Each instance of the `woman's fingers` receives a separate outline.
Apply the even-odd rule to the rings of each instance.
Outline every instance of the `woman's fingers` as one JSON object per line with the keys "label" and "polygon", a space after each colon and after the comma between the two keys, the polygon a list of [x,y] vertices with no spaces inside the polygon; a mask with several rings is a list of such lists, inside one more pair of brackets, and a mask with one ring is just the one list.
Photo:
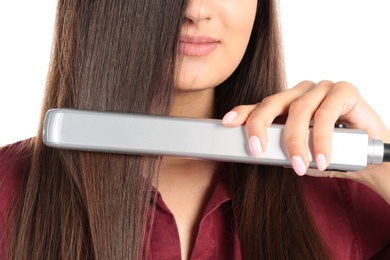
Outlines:
{"label": "woman's fingers", "polygon": [[278,116],[287,114],[290,105],[293,101],[309,91],[315,86],[314,82],[306,81],[301,83],[295,88],[282,91],[274,95],[267,97],[261,102],[255,105],[245,105],[236,107],[225,115],[222,121],[226,126],[234,127],[245,124],[251,152],[253,156],[260,157],[262,153],[267,147],[267,129]]}
{"label": "woman's fingers", "polygon": [[[305,174],[309,164],[309,152],[307,147],[307,143],[309,128],[313,117],[325,99],[333,83],[329,81],[322,81],[308,92],[302,95],[293,102],[290,105],[284,131],[284,136],[286,148],[292,163],[292,165],[297,174],[301,175]],[[327,158],[331,152],[330,145],[331,133],[332,133],[335,120],[328,118],[328,120],[322,122],[322,127],[327,130],[321,140],[324,146],[322,153],[317,153],[313,155],[319,169],[324,171],[327,166]],[[312,132],[314,137],[316,135],[314,129]]]}
{"label": "woman's fingers", "polygon": [[[330,86],[326,97],[318,108],[313,116],[312,137],[312,145],[313,153],[316,157],[317,166],[319,170],[325,170],[329,163],[332,155],[331,150],[332,152],[331,142],[335,124],[340,117],[347,114],[355,108],[357,103],[361,98],[355,87],[354,87],[348,83],[341,82]],[[321,156],[324,161],[325,159],[325,164],[321,165]]]}
{"label": "woman's fingers", "polygon": [[[380,139],[390,144],[390,131],[381,120],[379,116],[365,101],[354,86],[346,82],[335,83],[328,81],[322,81],[317,84],[305,81],[292,88],[268,97],[258,104],[245,106],[238,106],[224,116],[223,124],[233,127],[246,124],[247,134],[252,155],[259,158],[267,148],[267,129],[279,115],[286,115],[284,134],[285,146],[295,172],[300,175],[306,174],[319,177],[331,177],[351,179],[362,183],[374,190],[390,203],[390,163],[383,163],[379,165],[369,165],[365,169],[355,172],[324,171],[331,161],[332,153],[331,146],[335,123],[339,120],[351,128],[365,130],[372,139]],[[308,168],[310,159],[316,160],[318,170]],[[308,138],[311,147],[309,152],[307,146]],[[310,125],[312,129],[310,138],[308,134]]]}
{"label": "woman's fingers", "polygon": [[322,171],[326,169],[329,164],[332,154],[332,150],[331,143],[335,124],[340,117],[348,113],[355,107],[357,102],[360,98],[360,96],[354,87],[347,83],[334,83],[330,81],[321,81],[309,92],[299,98],[291,104],[288,117],[285,128],[285,136],[286,148],[291,159],[294,168],[298,174],[304,174],[309,164],[307,144],[309,121],[311,120],[312,129],[310,138],[313,158],[317,165],[318,169]]}
{"label": "woman's fingers", "polygon": [[[284,138],[286,149],[294,169],[299,176],[305,174],[309,166],[310,152],[317,165],[318,169],[322,171],[326,169],[331,160],[332,152],[331,142],[335,123],[340,119],[352,127],[367,131],[371,138],[390,139],[390,133],[378,116],[363,99],[355,87],[346,82],[334,83],[330,81],[322,81],[317,84],[309,81],[304,81],[293,88],[282,91],[266,98],[258,104],[238,106],[224,116],[223,121],[225,125],[233,127],[246,124],[247,134],[252,155],[259,158],[267,148],[267,129],[278,116],[287,115],[284,131]],[[312,126],[311,145],[311,151],[308,150],[307,143],[310,124]]]}
{"label": "woman's fingers", "polygon": [[367,116],[371,113],[368,108],[360,111],[355,111],[359,104],[364,103],[356,88],[349,83],[343,82],[334,83],[329,81],[321,81],[309,92],[303,95],[292,103],[290,106],[285,128],[285,144],[294,169],[300,175],[304,175],[309,165],[308,156],[309,152],[307,148],[306,142],[308,130],[308,123],[311,118],[312,122],[312,135],[310,138],[313,158],[315,161],[319,170],[324,171],[330,163],[332,152],[331,143],[335,124],[341,116],[347,122],[359,122],[366,121]]}

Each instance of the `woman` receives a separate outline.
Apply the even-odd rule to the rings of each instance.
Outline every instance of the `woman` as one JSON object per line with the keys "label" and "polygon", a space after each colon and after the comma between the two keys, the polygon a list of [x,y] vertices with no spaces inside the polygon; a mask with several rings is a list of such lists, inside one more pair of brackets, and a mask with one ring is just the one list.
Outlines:
{"label": "woman", "polygon": [[[288,114],[285,132],[286,145],[294,170],[276,167],[228,163],[200,160],[105,154],[51,149],[42,144],[41,128],[36,138],[1,149],[2,207],[6,213],[3,247],[11,259],[138,259],[142,258],[157,259],[241,259],[294,259],[365,258],[383,255],[389,242],[390,230],[385,224],[389,216],[390,188],[386,186],[390,166],[386,163],[354,173],[323,172],[331,157],[329,142],[335,121],[342,120],[352,127],[365,130],[374,138],[390,141],[390,131],[350,84],[324,81],[317,84],[306,81],[289,90],[285,90],[280,39],[275,1],[219,1],[215,0],[182,2],[175,0],[78,1],[60,0],[58,4],[55,38],[42,115],[50,108],[64,107],[91,110],[159,114],[177,116],[222,118],[228,128],[246,123],[251,151],[257,158],[268,147],[265,130],[277,116]],[[303,177],[297,177],[306,173],[308,162],[304,141],[309,123],[313,118],[314,148],[318,169],[311,174],[357,179],[377,193],[354,181]],[[367,229],[365,225],[371,221],[376,224]]]}

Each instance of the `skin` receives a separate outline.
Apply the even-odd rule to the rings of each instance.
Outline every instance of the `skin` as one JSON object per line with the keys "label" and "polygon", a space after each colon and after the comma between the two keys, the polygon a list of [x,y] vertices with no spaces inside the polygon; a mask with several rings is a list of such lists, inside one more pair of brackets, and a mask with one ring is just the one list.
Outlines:
{"label": "skin", "polygon": [[[386,142],[390,142],[390,131],[384,124],[377,113],[367,104],[354,86],[347,82],[340,82],[322,81],[318,83],[304,81],[293,88],[281,92],[266,99],[258,104],[236,107],[232,110],[238,115],[226,125],[233,127],[246,123],[248,137],[257,136],[261,141],[261,145],[265,150],[267,146],[267,138],[266,129],[278,115],[288,115],[285,128],[285,142],[289,157],[298,156],[303,159],[301,165],[293,164],[295,171],[301,175],[306,173],[313,176],[322,177],[336,177],[350,179],[361,182],[375,191],[390,204],[390,163],[383,163],[379,165],[370,165],[361,171],[353,172],[339,172],[323,171],[329,163],[331,156],[331,141],[334,125],[337,120],[347,123],[349,127],[366,131],[372,139],[380,139]],[[308,170],[308,153],[305,143],[307,129],[313,118],[313,152],[317,159],[319,154],[323,154],[326,160],[321,170]]]}
{"label": "skin", "polygon": [[[240,63],[248,44],[255,17],[257,1],[253,0],[244,1],[238,0],[221,1],[217,0],[202,0],[198,1],[190,0],[185,13],[185,19],[182,25],[181,36],[181,41],[190,39],[190,45],[182,44],[179,48],[179,57],[177,61],[177,83],[170,115],[177,116],[196,117],[205,118],[210,117],[213,105],[214,88],[228,78]],[[175,217],[178,229],[181,245],[182,259],[189,259],[194,245],[202,212],[212,190],[219,163],[212,161],[165,157],[162,163],[162,168],[158,181],[158,189],[168,207]],[[197,55],[205,46],[201,45],[212,41],[211,52],[204,55]]]}
{"label": "skin", "polygon": [[[257,0],[251,0],[244,1],[234,0],[219,1],[213,0],[198,0],[200,1],[189,0],[185,15],[186,20],[182,23],[179,53],[180,57],[177,61],[178,67],[178,73],[176,89],[187,92],[191,90],[198,92],[201,90],[210,90],[224,81],[230,76],[237,67],[241,60],[248,44],[256,12]],[[186,36],[192,38],[192,43],[210,42],[209,41],[215,42],[214,50],[210,54],[200,56],[185,50],[186,45],[184,44]],[[202,43],[197,46],[195,44],[186,47],[198,49],[202,48]],[[210,38],[207,42],[203,37]]]}
{"label": "skin", "polygon": [[[366,167],[365,169],[357,172],[334,172],[324,171],[331,158],[331,140],[334,124],[338,120],[345,122],[352,128],[365,130],[371,138],[380,139],[390,143],[390,131],[384,124],[376,112],[367,104],[354,86],[346,82],[322,81],[318,83],[304,81],[293,88],[285,90],[267,98],[260,103],[235,107],[221,121],[228,127],[234,127],[246,124],[248,138],[253,156],[260,156],[267,148],[267,128],[277,116],[287,115],[285,130],[285,143],[295,171],[300,175],[307,174],[315,176],[325,176],[352,179],[363,183],[375,191],[390,203],[390,163]],[[224,81],[238,65],[245,51],[253,24],[257,1],[253,0],[244,1],[234,0],[223,1],[213,0],[194,1],[190,0],[182,27],[182,35],[200,36],[205,35],[217,40],[216,46],[210,54],[201,56],[187,55],[191,52],[181,51],[177,63],[178,71],[176,91],[171,112],[173,116],[200,117],[205,118],[210,117],[213,104],[214,87]],[[175,217],[181,243],[182,259],[189,259],[196,237],[202,210],[210,195],[219,163],[210,161],[167,157],[163,159],[162,168],[158,181],[158,188],[165,202]],[[308,126],[313,119],[313,149],[319,170],[308,170],[308,153],[305,143]]]}
{"label": "skin", "polygon": [[[390,131],[384,124],[380,117],[365,101],[356,88],[348,82],[340,82],[322,81],[318,83],[304,81],[293,88],[278,93],[257,104],[235,107],[232,111],[237,112],[237,117],[226,125],[233,127],[246,123],[248,136],[258,136],[261,141],[261,145],[265,150],[267,146],[267,138],[266,129],[277,115],[288,115],[285,128],[285,142],[289,157],[298,156],[303,159],[301,165],[293,164],[294,169],[301,175],[306,174],[318,177],[335,177],[355,180],[364,184],[372,189],[390,203],[390,163],[383,163],[379,165],[370,165],[361,171],[349,172],[323,171],[329,163],[331,156],[331,141],[334,124],[338,120],[347,123],[349,127],[366,131],[372,139],[379,139],[390,143]],[[313,119],[313,148],[315,157],[322,153],[326,159],[325,164],[320,170],[308,170],[308,153],[305,143],[306,133],[311,119]]]}

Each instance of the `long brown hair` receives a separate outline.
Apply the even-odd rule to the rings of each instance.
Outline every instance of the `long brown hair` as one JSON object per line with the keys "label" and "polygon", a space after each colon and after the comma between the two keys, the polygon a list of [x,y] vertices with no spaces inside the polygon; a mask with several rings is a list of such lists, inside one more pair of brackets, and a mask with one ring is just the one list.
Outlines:
{"label": "long brown hair", "polygon": [[[141,259],[148,242],[143,235],[150,224],[147,219],[153,181],[158,171],[158,158],[142,156],[119,155],[58,150],[49,148],[42,144],[41,128],[33,143],[33,156],[31,166],[22,188],[21,198],[12,212],[13,226],[10,253],[10,259],[136,259]],[[50,108],[63,107],[93,110],[144,113],[168,114],[173,94],[177,42],[186,2],[177,0],[58,0],[55,35],[42,115]],[[228,164],[227,169],[233,200],[232,218],[240,237],[242,253],[245,259],[258,259],[262,258],[283,259],[287,258],[320,259],[326,256],[321,240],[312,225],[299,189],[299,179],[291,171],[276,167],[267,167],[239,164]],[[216,89],[215,100],[215,117],[219,118],[235,105],[254,103],[284,88],[284,77],[276,0],[259,1],[253,33],[246,54],[234,74]]]}

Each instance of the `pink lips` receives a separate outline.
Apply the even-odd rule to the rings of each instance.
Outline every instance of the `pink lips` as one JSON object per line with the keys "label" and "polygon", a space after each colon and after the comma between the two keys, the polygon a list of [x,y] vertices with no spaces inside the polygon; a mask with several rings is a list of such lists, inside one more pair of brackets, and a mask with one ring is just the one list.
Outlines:
{"label": "pink lips", "polygon": [[219,43],[219,41],[210,37],[204,36],[195,36],[183,35],[185,36],[181,36],[180,40],[179,49],[180,54],[182,54],[188,56],[195,56],[199,57],[201,56],[205,56],[213,52]]}

